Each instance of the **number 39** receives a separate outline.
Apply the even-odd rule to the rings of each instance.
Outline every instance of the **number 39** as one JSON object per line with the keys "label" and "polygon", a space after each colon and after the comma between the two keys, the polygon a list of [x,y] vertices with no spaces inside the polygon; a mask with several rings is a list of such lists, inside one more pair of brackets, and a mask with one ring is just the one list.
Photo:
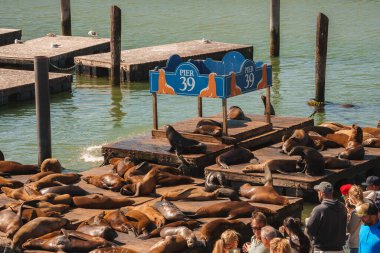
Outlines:
{"label": "number 39", "polygon": [[180,78],[182,82],[183,88],[178,90],[182,91],[186,91],[184,90],[191,91],[195,88],[195,81],[193,77],[180,77]]}
{"label": "number 39", "polygon": [[245,89],[250,88],[253,86],[254,82],[254,73],[248,73],[250,74],[245,74],[245,77],[247,85],[244,87]]}

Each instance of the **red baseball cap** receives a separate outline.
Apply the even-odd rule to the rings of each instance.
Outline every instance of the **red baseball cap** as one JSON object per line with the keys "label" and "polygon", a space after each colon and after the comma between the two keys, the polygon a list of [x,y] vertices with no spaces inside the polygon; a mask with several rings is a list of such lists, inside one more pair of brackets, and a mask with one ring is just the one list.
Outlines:
{"label": "red baseball cap", "polygon": [[347,195],[349,190],[350,189],[352,185],[350,184],[345,184],[340,187],[340,191],[342,195]]}

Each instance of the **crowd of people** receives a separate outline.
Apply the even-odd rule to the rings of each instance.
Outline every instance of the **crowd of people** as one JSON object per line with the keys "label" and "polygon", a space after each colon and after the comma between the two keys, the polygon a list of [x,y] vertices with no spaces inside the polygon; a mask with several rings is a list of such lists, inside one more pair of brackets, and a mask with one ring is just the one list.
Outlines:
{"label": "crowd of people", "polygon": [[235,230],[226,230],[215,244],[213,253],[332,253],[380,253],[380,223],[379,218],[380,196],[380,178],[376,176],[370,176],[362,185],[364,189],[358,185],[345,184],[340,187],[341,199],[334,199],[334,188],[332,184],[328,182],[322,182],[314,187],[317,192],[320,203],[312,211],[310,217],[305,219],[305,224],[303,227],[299,218],[288,217],[283,221],[283,225],[277,229],[267,224],[266,216],[260,212],[254,212],[252,215],[251,226],[253,234],[250,242],[244,243],[241,250],[238,248],[240,235]]}

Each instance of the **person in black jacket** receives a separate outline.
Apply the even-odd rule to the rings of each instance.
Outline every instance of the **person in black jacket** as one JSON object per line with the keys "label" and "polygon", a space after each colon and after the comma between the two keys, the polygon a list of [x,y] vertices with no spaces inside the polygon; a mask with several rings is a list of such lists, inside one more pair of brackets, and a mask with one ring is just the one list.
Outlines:
{"label": "person in black jacket", "polygon": [[346,241],[346,229],[347,215],[345,206],[337,200],[333,200],[333,187],[331,183],[327,182],[322,182],[318,185],[314,186],[314,188],[318,193],[318,197],[321,202],[322,203],[313,209],[310,217],[306,223],[306,231],[313,243],[314,248],[314,252],[343,252],[343,247]]}

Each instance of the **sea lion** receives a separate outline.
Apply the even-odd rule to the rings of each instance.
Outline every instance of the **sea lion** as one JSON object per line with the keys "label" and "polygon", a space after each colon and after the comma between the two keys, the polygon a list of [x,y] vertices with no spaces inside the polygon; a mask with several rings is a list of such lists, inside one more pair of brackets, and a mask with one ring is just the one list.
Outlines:
{"label": "sea lion", "polygon": [[[338,143],[329,139],[326,137],[316,132],[312,131],[308,131],[307,133],[314,143],[317,148],[318,146],[318,149],[322,150],[330,148],[337,148],[341,147],[341,144]],[[330,135],[332,134],[328,134],[326,135]]]}
{"label": "sea lion", "polygon": [[140,178],[135,176],[142,176],[147,174],[147,173],[153,169],[156,169],[161,172],[166,172],[174,175],[178,175],[181,174],[181,170],[177,168],[170,166],[156,164],[145,161],[129,169],[124,175],[124,179],[127,181],[132,181],[132,183],[134,183],[142,180],[136,180],[136,179]]}
{"label": "sea lion", "polygon": [[164,216],[166,220],[171,221],[184,220],[188,220],[188,217],[176,206],[172,203],[168,201],[164,200],[160,201],[158,201],[154,203],[152,207],[156,209],[158,211]]}
{"label": "sea lion", "polygon": [[196,128],[207,125],[212,126],[216,126],[222,128],[222,123],[211,119],[202,119],[197,123]]}
{"label": "sea lion", "polygon": [[130,249],[123,247],[106,247],[104,248],[100,248],[90,251],[90,253],[138,253],[138,252],[131,249]]}
{"label": "sea lion", "polygon": [[203,125],[198,127],[192,132],[199,134],[208,135],[216,137],[221,137],[222,135],[222,131],[223,131],[221,127],[209,125]]}
{"label": "sea lion", "polygon": [[300,172],[300,169],[297,168],[297,162],[296,160],[286,159],[272,159],[260,164],[252,164],[248,165],[244,168],[241,170],[245,173],[261,173],[265,172],[266,169],[268,169],[272,172],[275,173],[277,172],[286,174],[287,173],[296,172]]}
{"label": "sea lion", "polygon": [[240,107],[236,106],[231,106],[228,111],[227,116],[229,119],[238,120],[246,120],[246,119],[245,115],[243,111]]}
{"label": "sea lion", "polygon": [[183,226],[178,226],[180,227],[167,227],[162,229],[160,233],[161,238],[165,238],[167,236],[179,236],[183,237],[186,241],[189,248],[192,248],[196,245],[197,239],[193,231],[191,230],[187,227]]}
{"label": "sea lion", "polygon": [[61,173],[62,171],[62,167],[59,161],[55,158],[48,158],[43,161],[40,167],[41,172],[45,172],[50,171],[57,173]]}
{"label": "sea lion", "polygon": [[54,174],[47,175],[43,177],[37,181],[31,184],[31,187],[36,190],[40,190],[47,187],[57,186],[57,183],[69,185],[67,184],[74,184],[80,181],[80,179],[82,175],[75,173],[52,173]]}
{"label": "sea lion", "polygon": [[137,236],[141,234],[145,234],[144,235],[148,234],[148,229],[151,225],[152,224],[148,217],[142,212],[141,212],[137,210],[130,210],[126,212],[125,211],[124,215],[129,221],[129,223],[133,226],[135,235]]}
{"label": "sea lion", "polygon": [[155,169],[149,171],[143,178],[142,182],[131,184],[124,185],[120,190],[121,195],[133,196],[132,195],[135,197],[140,196],[145,196],[151,194],[155,194],[156,192],[156,186],[158,181],[158,177],[159,171]]}
{"label": "sea lion", "polygon": [[[261,95],[261,98],[264,105],[264,115],[267,115],[266,104],[267,102],[266,97],[265,95]],[[272,103],[270,103],[270,109],[269,113],[270,112],[269,114],[271,115],[275,115],[275,111],[273,107]]]}
{"label": "sea lion", "polygon": [[60,195],[64,194],[68,194],[71,196],[83,196],[91,194],[79,186],[75,185],[65,185],[63,186],[56,186],[44,188],[40,190],[41,194],[51,193],[60,194]]}
{"label": "sea lion", "polygon": [[207,174],[205,181],[205,191],[208,192],[212,192],[219,188],[227,186],[227,183],[225,177],[223,173],[219,172],[212,171]]}
{"label": "sea lion", "polygon": [[92,195],[80,196],[74,196],[73,198],[73,202],[76,207],[84,208],[89,209],[100,209],[98,208],[107,209],[115,209],[120,208],[125,206],[129,206],[135,203],[135,201],[125,197],[111,197],[100,194],[90,194]]}
{"label": "sea lion", "polygon": [[149,249],[149,253],[182,253],[187,247],[187,243],[185,239],[183,237],[179,236],[167,236],[165,239],[160,241],[155,244]]}
{"label": "sea lion", "polygon": [[13,175],[22,174],[33,174],[39,172],[39,167],[36,165],[24,165],[17,162],[11,161],[0,161],[0,172],[3,173],[8,173]]}
{"label": "sea lion", "polygon": [[0,161],[4,161],[5,159],[3,152],[0,150]]}
{"label": "sea lion", "polygon": [[29,239],[38,237],[46,234],[60,229],[64,226],[70,222],[66,219],[62,218],[46,217],[39,217],[25,224],[14,234],[11,246],[11,249],[14,250],[16,249]]}
{"label": "sea lion", "polygon": [[105,239],[109,241],[113,241],[119,235],[115,232],[116,231],[109,226],[99,225],[84,225],[80,227],[78,227],[76,231],[78,231],[82,233],[96,237],[100,237]]}
{"label": "sea lion", "polygon": [[18,188],[23,187],[24,184],[22,182],[15,180],[7,179],[3,177],[0,176],[0,187],[4,187],[3,186],[11,188]]}
{"label": "sea lion", "polygon": [[328,156],[324,156],[325,162],[325,169],[343,169],[351,166],[352,165],[349,159],[346,159]]}
{"label": "sea lion", "polygon": [[95,175],[89,176],[82,176],[82,179],[86,182],[100,188],[109,190],[114,191],[120,191],[120,189],[124,184],[125,186],[125,182],[123,179],[116,175],[112,174],[104,174],[99,176]]}
{"label": "sea lion", "polygon": [[26,186],[15,189],[14,189],[7,187],[1,187],[1,191],[4,192],[7,197],[12,198],[16,200],[22,200],[27,201],[32,200],[42,195],[40,192],[34,190],[27,186]]}
{"label": "sea lion", "polygon": [[198,171],[199,170],[197,165],[193,163],[188,162],[183,156],[184,155],[177,155],[177,156],[181,163],[178,167],[177,169],[181,171],[181,175],[182,174],[186,176],[190,176],[194,174],[194,172]]}
{"label": "sea lion", "polygon": [[146,204],[144,205],[139,206],[135,209],[143,213],[148,217],[151,222],[155,224],[157,228],[159,228],[165,225],[166,221],[165,217],[162,214],[152,207]]}
{"label": "sea lion", "polygon": [[365,152],[364,148],[362,144],[363,140],[363,133],[362,129],[358,126],[354,124],[351,129],[351,134],[348,140],[348,143],[344,151],[338,154],[338,158],[343,158],[351,160],[363,160],[364,158]]}
{"label": "sea lion", "polygon": [[329,128],[335,132],[343,129],[350,129],[350,126],[345,125],[335,122],[326,122],[319,125],[325,127]]}
{"label": "sea lion", "polygon": [[125,173],[131,168],[137,165],[136,164],[136,163],[132,161],[133,160],[129,157],[125,157],[124,159],[119,158],[117,159],[120,159],[119,162],[115,163],[115,164],[113,167],[113,171],[119,175],[120,177],[124,177]]}
{"label": "sea lion", "polygon": [[52,174],[55,174],[55,172],[51,171],[47,171],[45,172],[40,172],[30,177],[29,178],[25,183],[28,183],[35,182],[41,179],[42,178]]}
{"label": "sea lion", "polygon": [[321,153],[315,149],[313,148],[302,146],[296,146],[288,154],[289,156],[298,155],[302,157],[297,161],[299,166],[304,170],[307,175],[314,176],[320,176],[324,174],[325,168],[325,161]]}
{"label": "sea lion", "polygon": [[253,153],[249,150],[243,147],[238,146],[234,144],[234,147],[230,150],[223,153],[216,158],[216,162],[221,168],[225,169],[229,169],[229,165],[234,165],[238,164],[247,163],[254,159],[258,161],[259,161],[257,157],[255,157]]}
{"label": "sea lion", "polygon": [[111,211],[105,214],[104,219],[104,220],[108,222],[108,223],[114,230],[125,233],[128,233],[128,231],[132,231],[135,232],[135,230],[131,223],[121,211],[120,209],[116,209],[118,210]]}
{"label": "sea lion", "polygon": [[330,128],[322,126],[316,126],[312,125],[314,126],[306,126],[302,128],[305,132],[305,133],[314,132],[320,134],[322,136],[326,136],[328,134],[332,134],[335,132]]}
{"label": "sea lion", "polygon": [[219,194],[217,189],[213,192],[206,192],[199,188],[193,187],[188,187],[190,188],[171,190],[173,191],[167,192],[166,192],[162,195],[161,200],[166,199],[164,200],[172,201],[176,201],[180,200],[187,201],[205,201],[218,199],[217,198]]}
{"label": "sea lion", "polygon": [[198,141],[191,139],[186,138],[184,137],[179,133],[170,125],[165,125],[164,128],[165,133],[166,131],[166,136],[171,146],[169,152],[175,152],[178,154],[192,154],[205,153],[207,149],[207,145]]}
{"label": "sea lion", "polygon": [[366,147],[370,147],[379,148],[380,146],[380,138],[376,137],[377,138],[369,138],[363,141],[362,145]]}
{"label": "sea lion", "polygon": [[142,236],[138,238],[144,240],[151,238],[160,236],[160,233],[163,228],[172,227],[176,227],[183,226],[187,227],[192,230],[199,227],[200,226],[200,222],[195,220],[190,220],[186,221],[178,221],[172,222],[167,224],[162,227],[154,229],[153,231],[145,236]]}
{"label": "sea lion", "polygon": [[194,179],[188,176],[182,175],[174,175],[167,172],[159,172],[157,178],[157,184],[163,186],[173,186],[177,185],[190,184],[194,182]]}
{"label": "sea lion", "polygon": [[195,213],[195,214],[189,217],[195,218],[218,217],[227,217],[227,219],[234,219],[242,217],[248,217],[255,211],[261,211],[267,214],[273,214],[274,212],[268,208],[260,207],[255,207],[247,202],[243,201],[226,201],[228,202],[223,202],[199,208]]}
{"label": "sea lion", "polygon": [[0,231],[4,233],[5,233],[5,237],[12,238],[13,236],[17,231],[23,224],[22,219],[22,210],[25,202],[24,202],[19,205],[17,213],[16,213],[10,208],[0,211]]}
{"label": "sea lion", "polygon": [[289,204],[289,200],[285,197],[278,194],[273,187],[273,181],[271,172],[269,168],[265,168],[265,178],[266,182],[265,182],[264,186],[253,186],[248,183],[245,184],[240,187],[239,191],[240,195],[249,199],[254,202],[260,203],[264,203],[278,205],[287,205]]}
{"label": "sea lion", "polygon": [[313,141],[307,133],[302,129],[296,129],[289,138],[283,138],[282,152],[288,154],[294,147],[299,146],[304,146],[311,147],[316,149],[320,149],[323,147],[318,147]]}

